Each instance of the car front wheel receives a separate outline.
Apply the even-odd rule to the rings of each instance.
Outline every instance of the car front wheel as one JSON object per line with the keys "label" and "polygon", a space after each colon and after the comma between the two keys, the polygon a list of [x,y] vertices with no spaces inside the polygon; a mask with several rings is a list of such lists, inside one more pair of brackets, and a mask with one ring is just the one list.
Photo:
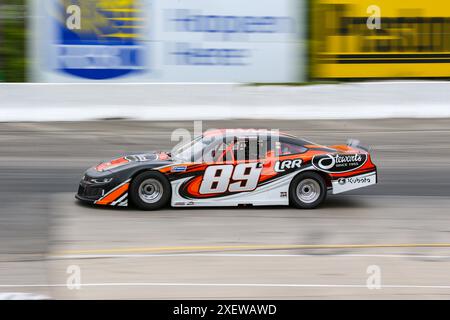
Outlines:
{"label": "car front wheel", "polygon": [[294,207],[298,208],[307,209],[312,209],[316,208],[322,204],[325,200],[327,193],[327,189],[326,184],[323,178],[318,173],[312,172],[306,172],[298,175],[294,178],[291,184],[290,189],[290,197],[291,203]]}
{"label": "car front wheel", "polygon": [[149,171],[140,174],[134,178],[131,184],[129,195],[132,203],[138,208],[142,210],[157,210],[167,205],[171,197],[171,187],[169,182],[164,175],[158,172]]}

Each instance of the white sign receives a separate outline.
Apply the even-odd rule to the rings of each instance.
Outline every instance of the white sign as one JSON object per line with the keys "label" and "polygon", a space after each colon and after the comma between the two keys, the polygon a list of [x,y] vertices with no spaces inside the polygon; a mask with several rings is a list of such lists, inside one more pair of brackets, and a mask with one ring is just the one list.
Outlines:
{"label": "white sign", "polygon": [[303,27],[305,21],[302,15],[304,11],[296,0],[147,0],[94,2],[86,0],[31,0],[32,11],[31,36],[32,79],[37,82],[75,82],[94,81],[143,82],[286,82],[303,81]]}

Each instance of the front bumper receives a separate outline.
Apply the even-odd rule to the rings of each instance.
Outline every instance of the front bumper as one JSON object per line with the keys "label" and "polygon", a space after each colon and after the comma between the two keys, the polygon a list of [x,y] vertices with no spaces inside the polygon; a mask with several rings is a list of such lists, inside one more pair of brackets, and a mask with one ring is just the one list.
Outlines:
{"label": "front bumper", "polygon": [[96,185],[88,184],[83,181],[81,181],[78,188],[78,191],[75,197],[79,200],[93,203],[97,200],[98,200],[106,194],[111,187],[110,187],[106,185]]}
{"label": "front bumper", "polygon": [[[113,178],[110,173],[101,173],[97,172],[94,168],[91,168],[85,172],[79,184],[77,193],[75,197],[79,200],[92,203],[100,199],[111,190],[114,188],[117,183],[117,179]],[[90,180],[94,179],[98,179],[100,180],[105,178],[112,179],[106,183],[94,183]]]}
{"label": "front bumper", "polygon": [[94,204],[96,200],[94,200],[81,196],[78,194],[76,194],[75,197],[78,200],[86,203],[93,204]]}
{"label": "front bumper", "polygon": [[[77,194],[75,196],[76,199],[87,203],[100,205],[123,206],[128,206],[128,191],[130,179],[120,180],[121,177],[113,176],[110,173],[101,175],[91,169],[85,173],[85,174],[82,180],[80,181]],[[93,180],[105,181],[109,182],[93,182]]]}

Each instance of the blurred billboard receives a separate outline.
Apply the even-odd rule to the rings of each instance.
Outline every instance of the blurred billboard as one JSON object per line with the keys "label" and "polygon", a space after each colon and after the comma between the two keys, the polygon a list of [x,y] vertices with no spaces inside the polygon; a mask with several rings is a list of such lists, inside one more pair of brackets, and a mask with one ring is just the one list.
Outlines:
{"label": "blurred billboard", "polygon": [[0,1],[0,82],[4,81],[13,82],[23,82],[25,79],[25,66],[26,62],[25,57],[25,40],[26,36],[24,31],[26,18],[26,8],[24,5],[24,0],[7,0],[5,1]]}
{"label": "blurred billboard", "polygon": [[294,82],[303,80],[303,42],[299,41],[303,36],[304,14],[303,1],[293,0],[212,0],[206,1],[184,0],[35,0],[30,2],[31,10],[30,36],[31,80],[37,82],[73,82],[96,81],[143,82]]}
{"label": "blurred billboard", "polygon": [[313,78],[395,78],[450,77],[450,2],[446,0],[425,1],[421,0],[314,0],[312,4],[311,29],[312,39],[311,43],[313,64],[311,69]]}

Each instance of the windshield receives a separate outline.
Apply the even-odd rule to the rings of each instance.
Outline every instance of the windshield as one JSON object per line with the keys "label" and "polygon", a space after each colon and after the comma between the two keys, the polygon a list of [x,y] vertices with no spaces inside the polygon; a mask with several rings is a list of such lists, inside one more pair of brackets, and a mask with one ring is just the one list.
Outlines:
{"label": "windshield", "polygon": [[211,144],[213,140],[202,136],[200,136],[182,146],[176,149],[172,153],[172,157],[182,161],[194,161],[199,158],[205,148],[206,147]]}

